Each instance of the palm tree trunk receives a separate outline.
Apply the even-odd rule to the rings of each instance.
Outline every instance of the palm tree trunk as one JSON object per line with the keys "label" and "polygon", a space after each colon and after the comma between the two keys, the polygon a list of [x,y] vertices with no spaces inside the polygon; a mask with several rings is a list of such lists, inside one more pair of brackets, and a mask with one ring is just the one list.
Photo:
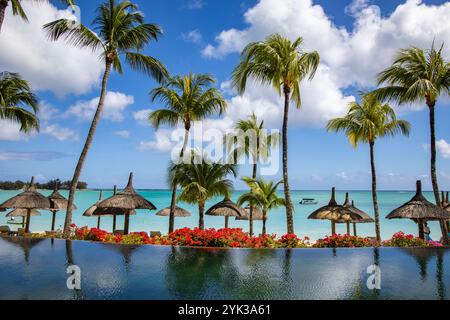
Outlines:
{"label": "palm tree trunk", "polygon": [[262,236],[265,236],[266,234],[266,228],[267,214],[266,210],[263,210],[262,215],[263,213],[263,223]]}
{"label": "palm tree trunk", "polygon": [[204,230],[204,210],[205,204],[203,200],[199,200],[198,204],[199,212],[199,228],[200,230]]}
{"label": "palm tree trunk", "polygon": [[[173,232],[174,231],[175,213],[176,205],[176,201],[177,185],[175,182],[172,189],[171,203],[169,217],[169,234]],[[189,137],[190,123],[189,124],[185,124],[185,135],[184,139],[183,146],[180,152],[180,160],[182,163],[187,146]]]}
{"label": "palm tree trunk", "polygon": [[282,134],[283,163],[283,170],[284,190],[286,206],[287,231],[290,235],[294,233],[293,211],[288,178],[288,134],[287,130],[288,128],[289,110],[290,88],[286,86],[284,87],[285,101]]}
{"label": "palm tree trunk", "polygon": [[78,161],[71,184],[67,209],[64,226],[64,233],[67,237],[70,231],[70,226],[72,222],[72,209],[74,202],[75,195],[83,166],[91,145],[93,140],[98,123],[104,106],[104,102],[107,90],[107,83],[109,78],[112,62],[108,61],[106,64],[103,78],[102,83],[101,93],[97,109],[93,119],[87,136],[86,141]]}
{"label": "palm tree trunk", "polygon": [[371,163],[372,185],[372,194],[374,210],[375,218],[375,224],[376,238],[378,242],[381,242],[380,223],[379,214],[379,210],[377,196],[377,185],[376,172],[374,154],[374,143],[373,141],[369,143],[370,145],[370,159]]}
{"label": "palm tree trunk", "polygon": [[434,195],[436,203],[439,207],[441,204],[439,193],[439,190],[436,172],[436,145],[435,122],[435,103],[429,102],[428,104],[430,116],[430,133],[431,141],[430,145],[431,153],[431,176]]}
{"label": "palm tree trunk", "polygon": [[8,5],[8,0],[1,0],[0,3],[0,31],[1,33],[2,26],[4,21],[6,9]]}
{"label": "palm tree trunk", "polygon": [[[250,236],[253,236],[253,212],[254,208],[251,204],[250,206],[249,215],[249,232]],[[257,175],[257,163],[255,160],[255,163],[253,165],[253,169],[252,178],[255,179],[256,179]]]}

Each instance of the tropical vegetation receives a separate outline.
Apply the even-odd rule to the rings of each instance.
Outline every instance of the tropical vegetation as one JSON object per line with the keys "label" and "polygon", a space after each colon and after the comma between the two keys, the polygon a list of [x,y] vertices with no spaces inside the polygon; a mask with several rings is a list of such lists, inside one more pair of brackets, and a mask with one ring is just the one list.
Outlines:
{"label": "tropical vegetation", "polygon": [[351,144],[356,148],[360,142],[369,144],[372,181],[372,194],[375,218],[375,228],[377,241],[381,241],[380,223],[378,202],[377,195],[377,183],[375,162],[374,149],[376,140],[388,136],[393,136],[400,133],[407,136],[410,131],[410,124],[404,120],[398,120],[392,107],[388,104],[382,104],[373,94],[368,94],[362,97],[361,103],[353,102],[349,104],[349,111],[345,117],[337,118],[330,120],[327,126],[327,129],[334,132],[343,131],[347,136]]}

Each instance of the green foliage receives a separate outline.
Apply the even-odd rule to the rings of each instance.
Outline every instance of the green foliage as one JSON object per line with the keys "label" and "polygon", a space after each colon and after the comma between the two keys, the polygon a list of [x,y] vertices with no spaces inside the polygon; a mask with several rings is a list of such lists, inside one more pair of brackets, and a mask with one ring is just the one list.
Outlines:
{"label": "green foliage", "polygon": [[37,96],[32,91],[30,84],[16,73],[2,72],[0,75],[0,119],[8,120],[20,124],[20,131],[27,133],[33,130],[39,131],[39,120],[36,115],[39,110]]}
{"label": "green foliage", "polygon": [[[58,189],[63,190],[70,190],[71,181],[64,181],[62,182],[58,180],[51,180],[45,183],[35,183],[35,188],[43,190],[53,190],[58,183]],[[21,190],[25,188],[28,184],[28,182],[18,181],[13,182],[11,181],[0,181],[0,190]],[[87,183],[79,181],[77,189],[82,190],[87,189]]]}
{"label": "green foliage", "polygon": [[273,181],[268,181],[268,182],[261,178],[259,179],[254,179],[249,177],[245,177],[241,179],[249,186],[250,192],[243,194],[238,200],[237,204],[241,207],[244,203],[248,203],[260,209],[264,212],[268,212],[278,207],[285,206],[285,199],[277,196],[277,190],[279,185],[283,183],[282,180],[276,183]]}

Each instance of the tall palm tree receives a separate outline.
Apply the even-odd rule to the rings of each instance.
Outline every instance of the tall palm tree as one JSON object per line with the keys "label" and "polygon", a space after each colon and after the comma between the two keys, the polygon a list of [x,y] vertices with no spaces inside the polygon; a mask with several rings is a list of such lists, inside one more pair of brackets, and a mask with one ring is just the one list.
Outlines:
{"label": "tall palm tree", "polygon": [[250,43],[243,51],[241,61],[234,71],[232,79],[233,85],[241,94],[245,91],[248,79],[252,79],[261,84],[270,85],[280,94],[284,94],[284,107],[282,137],[283,159],[283,173],[284,189],[286,204],[287,227],[288,233],[294,233],[293,210],[289,186],[288,173],[288,120],[290,100],[293,100],[298,109],[301,105],[300,82],[306,78],[312,79],[314,76],[320,62],[320,58],[318,52],[304,52],[302,48],[303,38],[300,37],[292,42],[278,34],[273,34],[261,42]]}
{"label": "tall palm tree", "polygon": [[430,139],[431,159],[431,177],[436,204],[440,205],[439,189],[436,172],[436,145],[435,122],[435,107],[438,99],[441,94],[449,94],[450,82],[450,62],[445,62],[442,54],[443,46],[437,51],[433,44],[430,50],[425,50],[415,47],[400,50],[394,60],[392,65],[379,74],[378,79],[379,84],[386,84],[386,86],[375,90],[374,93],[378,99],[394,101],[400,104],[406,104],[418,102],[425,102],[429,110]]}
{"label": "tall palm tree", "polygon": [[204,230],[204,216],[205,204],[208,199],[218,196],[229,196],[233,188],[233,184],[231,180],[225,179],[230,175],[237,176],[236,166],[232,164],[213,163],[204,159],[198,162],[194,161],[192,156],[190,163],[185,163],[177,164],[175,169],[171,171],[173,175],[169,180],[180,185],[183,188],[178,198],[181,201],[193,204],[198,204],[199,216],[199,228]]}
{"label": "tall palm tree", "polygon": [[[236,163],[240,157],[244,156],[247,157],[252,158],[253,164],[252,178],[257,179],[258,162],[262,159],[266,159],[270,156],[271,147],[277,145],[279,140],[279,133],[267,134],[267,130],[264,126],[264,120],[260,121],[254,113],[246,120],[242,120],[238,121],[234,128],[234,132],[228,134],[225,138],[226,149],[229,150],[229,158]],[[249,231],[250,235],[253,235],[253,207],[250,203],[249,222]]]}
{"label": "tall palm tree", "polygon": [[[189,136],[189,132],[194,121],[200,121],[211,115],[217,114],[222,114],[226,109],[226,102],[219,90],[213,87],[215,80],[211,75],[205,74],[191,74],[182,77],[178,76],[171,78],[167,83],[151,91],[152,101],[158,99],[164,103],[167,108],[154,111],[150,114],[149,120],[157,130],[161,124],[166,124],[172,127],[182,124],[185,130],[185,134],[183,146],[180,152],[180,160],[182,160],[188,144]],[[176,198],[177,184],[171,183],[172,187],[172,194],[169,221],[169,233],[174,232],[174,215],[176,203]]]}
{"label": "tall palm tree", "polygon": [[245,177],[241,179],[250,187],[251,191],[244,194],[239,198],[237,203],[240,207],[245,203],[252,203],[262,211],[263,220],[263,224],[262,235],[266,235],[266,229],[267,213],[276,208],[281,206],[285,206],[285,199],[277,196],[277,190],[279,185],[283,183],[282,180],[276,183],[273,181],[268,181],[268,182],[263,179],[254,179],[249,177]]}
{"label": "tall palm tree", "polygon": [[[11,2],[12,10],[14,16],[19,15],[23,20],[28,21],[28,17],[23,9],[21,4],[22,0],[0,0],[0,33],[1,31],[4,20],[6,10],[9,4],[9,2]],[[73,5],[75,4],[73,0],[59,0],[61,3],[69,5]],[[41,2],[45,0],[32,0],[36,2]]]}
{"label": "tall palm tree", "polygon": [[44,26],[51,40],[56,40],[63,38],[71,44],[78,47],[86,47],[100,53],[100,57],[105,64],[105,69],[103,77],[99,101],[88,135],[73,176],[69,197],[69,201],[64,228],[65,235],[69,232],[72,218],[72,207],[77,186],[84,163],[89,150],[103,109],[109,76],[112,69],[122,75],[122,55],[132,69],[142,71],[161,83],[169,74],[163,64],[155,58],[139,53],[150,41],[157,40],[162,31],[158,25],[145,23],[143,13],[139,11],[136,5],[128,1],[118,2],[114,0],[109,0],[99,6],[97,16],[94,20],[92,30],[83,25],[76,28],[71,28],[71,21],[64,19],[57,20]]}
{"label": "tall palm tree", "polygon": [[[39,131],[39,121],[36,115],[39,109],[38,106],[38,99],[32,90],[30,85],[27,81],[22,79],[17,73],[0,72],[0,119],[13,121],[14,122],[20,124],[20,131],[27,133],[33,130]],[[31,111],[26,109],[31,107]]]}
{"label": "tall palm tree", "polygon": [[372,193],[375,218],[375,225],[377,241],[381,242],[378,201],[377,198],[377,183],[374,150],[375,143],[377,139],[387,136],[393,136],[400,133],[408,137],[410,130],[410,124],[406,121],[397,119],[395,112],[389,104],[383,104],[372,95],[369,94],[362,97],[362,103],[353,102],[349,104],[349,110],[346,116],[342,118],[337,118],[330,120],[327,126],[327,130],[335,132],[342,131],[346,134],[351,144],[356,148],[359,143],[368,143],[370,148],[370,157],[372,180]]}

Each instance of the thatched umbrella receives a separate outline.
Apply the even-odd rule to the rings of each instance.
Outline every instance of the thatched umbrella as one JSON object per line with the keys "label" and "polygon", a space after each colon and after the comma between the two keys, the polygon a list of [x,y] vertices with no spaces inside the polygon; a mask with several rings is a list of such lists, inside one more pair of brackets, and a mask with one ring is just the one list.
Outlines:
{"label": "thatched umbrella", "polygon": [[[102,191],[100,191],[99,200],[95,204],[90,207],[84,212],[83,216],[89,217],[96,216],[97,218],[97,228],[100,229],[101,223],[101,217],[104,216],[113,216],[113,233],[116,229],[115,218],[118,215],[125,215],[128,211],[121,208],[98,208],[98,204],[102,201]],[[132,215],[136,214],[135,210],[133,210],[128,214]],[[116,190],[115,189],[114,194],[116,194]]]}
{"label": "thatched umbrella", "polygon": [[221,216],[225,217],[225,228],[228,228],[229,222],[229,217],[237,217],[246,216],[247,212],[229,199],[228,197],[225,197],[225,199],[211,207],[205,214],[207,215],[214,216]]}
{"label": "thatched umbrella", "polygon": [[[68,200],[59,193],[58,188],[58,182],[56,182],[54,190],[52,194],[48,197],[50,201],[51,205],[50,211],[52,212],[52,220],[51,231],[55,231],[56,212],[63,211],[67,210],[68,204]],[[72,208],[72,210],[76,210],[77,208],[73,203]]]}
{"label": "thatched umbrella", "polygon": [[[255,221],[262,221],[263,219],[262,211],[259,208],[253,207],[253,214],[252,219]],[[250,210],[250,206],[248,206],[245,208],[246,214],[245,216],[236,216],[236,220],[243,220],[247,221],[251,218],[249,216]]]}
{"label": "thatched umbrella", "polygon": [[[442,222],[450,218],[450,213],[442,208],[430,202],[423,196],[422,192],[422,188],[421,181],[417,181],[416,185],[417,187],[415,196],[411,200],[404,204],[400,207],[392,211],[386,218],[389,219],[400,219],[405,218],[410,219],[414,221],[418,224],[419,232],[419,237],[425,240],[424,229],[424,222],[428,220],[438,220]],[[445,225],[443,229],[441,222],[441,226],[443,237],[446,243],[447,235]]]}
{"label": "thatched umbrella", "polygon": [[23,209],[27,210],[26,222],[25,233],[29,233],[30,222],[31,212],[34,209],[41,209],[48,210],[52,207],[49,199],[36,191],[34,184],[34,177],[32,177],[30,185],[25,191],[7,200],[0,205],[0,208],[7,209]]}
{"label": "thatched umbrella", "polygon": [[358,223],[373,223],[374,221],[367,213],[355,207],[354,202],[355,201],[350,201],[349,195],[348,191],[346,194],[346,198],[344,203],[343,206],[352,211],[355,215],[356,216],[353,216],[351,221],[343,221],[340,223],[346,223],[347,229],[347,234],[350,235],[350,223],[354,224],[353,225],[353,228],[354,236],[357,236],[356,225]]}
{"label": "thatched umbrella", "polygon": [[329,220],[331,221],[332,235],[336,234],[336,223],[340,223],[348,221],[352,221],[354,219],[359,218],[354,212],[347,208],[343,206],[338,204],[335,199],[335,188],[333,187],[330,201],[328,205],[320,208],[313,212],[307,219]]}
{"label": "thatched umbrella", "polygon": [[[28,211],[25,209],[16,209],[6,214],[6,217],[10,218],[21,217],[22,219],[22,227],[24,227],[25,226],[26,218]],[[33,209],[30,213],[30,216],[39,216],[42,214],[37,210]]]}
{"label": "thatched umbrella", "polygon": [[156,210],[156,207],[149,201],[137,193],[133,187],[132,183],[133,177],[133,173],[130,173],[128,184],[124,190],[109,198],[105,200],[98,203],[97,207],[101,209],[108,209],[108,210],[117,208],[125,210],[125,218],[124,233],[125,235],[129,233],[129,216],[137,209]]}
{"label": "thatched umbrella", "polygon": [[[174,216],[177,217],[187,217],[191,216],[191,213],[188,211],[180,207],[176,206],[175,209]],[[170,207],[160,210],[158,213],[155,214],[158,216],[166,217],[170,216]]]}

